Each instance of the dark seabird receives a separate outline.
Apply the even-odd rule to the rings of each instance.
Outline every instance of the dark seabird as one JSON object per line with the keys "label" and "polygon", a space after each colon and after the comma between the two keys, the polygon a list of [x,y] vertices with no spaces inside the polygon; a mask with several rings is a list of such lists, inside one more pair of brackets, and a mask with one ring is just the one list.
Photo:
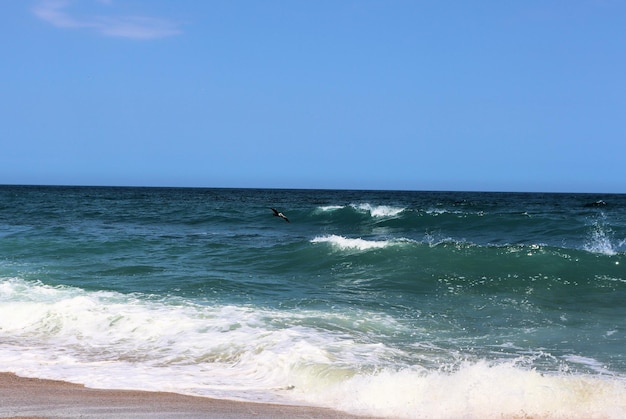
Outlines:
{"label": "dark seabird", "polygon": [[603,207],[607,206],[607,204],[606,202],[602,200],[599,200],[594,202],[585,204],[584,207],[588,208],[597,207]]}
{"label": "dark seabird", "polygon": [[286,216],[281,212],[280,212],[274,208],[271,208],[274,214],[272,215],[279,217],[283,219],[287,222],[290,222]]}

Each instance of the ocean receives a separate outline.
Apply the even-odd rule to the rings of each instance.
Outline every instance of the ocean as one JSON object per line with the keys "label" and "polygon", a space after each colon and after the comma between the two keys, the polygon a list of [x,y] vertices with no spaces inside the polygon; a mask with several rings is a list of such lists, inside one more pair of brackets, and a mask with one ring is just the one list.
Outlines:
{"label": "ocean", "polygon": [[[15,186],[0,186],[0,370],[23,376],[63,380],[97,388],[153,390],[228,399],[328,407],[355,414],[402,418],[567,417],[621,418],[626,416],[626,195],[375,191]],[[271,206],[283,212],[290,222],[272,215]]]}

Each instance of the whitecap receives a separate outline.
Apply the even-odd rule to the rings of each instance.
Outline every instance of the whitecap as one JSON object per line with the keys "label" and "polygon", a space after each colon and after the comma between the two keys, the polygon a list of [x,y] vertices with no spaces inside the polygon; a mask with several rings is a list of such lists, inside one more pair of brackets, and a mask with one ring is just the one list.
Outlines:
{"label": "whitecap", "polygon": [[316,237],[310,241],[313,243],[328,243],[341,250],[366,250],[383,248],[389,246],[393,242],[386,240],[367,240],[360,238],[351,238],[335,235],[325,235],[327,236]]}
{"label": "whitecap", "polygon": [[394,217],[407,209],[405,208],[388,206],[386,205],[372,205],[368,203],[362,204],[351,204],[352,207],[359,211],[365,212],[369,212],[372,217]]}

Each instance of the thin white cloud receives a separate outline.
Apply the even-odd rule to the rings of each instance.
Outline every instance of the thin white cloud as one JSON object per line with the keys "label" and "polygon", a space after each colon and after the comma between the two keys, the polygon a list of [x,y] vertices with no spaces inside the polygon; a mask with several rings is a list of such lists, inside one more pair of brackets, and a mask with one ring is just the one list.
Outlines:
{"label": "thin white cloud", "polygon": [[[79,28],[89,29],[106,36],[118,37],[143,40],[162,38],[180,34],[180,25],[170,20],[145,16],[128,16],[95,14],[84,16],[76,16],[71,13],[71,0],[43,0],[33,8],[34,15],[43,20],[57,27],[78,29]],[[112,6],[112,0],[97,0],[97,3]]]}
{"label": "thin white cloud", "polygon": [[68,5],[68,1],[59,0],[57,1],[45,1],[34,7],[32,12],[39,18],[58,27],[67,28],[90,27],[93,25],[87,22],[79,22],[68,15],[64,10]]}

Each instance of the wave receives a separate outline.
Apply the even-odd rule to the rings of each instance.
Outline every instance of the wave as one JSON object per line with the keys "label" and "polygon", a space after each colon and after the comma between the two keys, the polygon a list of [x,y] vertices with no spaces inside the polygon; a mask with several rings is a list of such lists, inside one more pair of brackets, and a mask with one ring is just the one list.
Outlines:
{"label": "wave", "polygon": [[380,240],[368,240],[360,238],[349,238],[337,235],[326,235],[313,238],[310,243],[327,243],[340,250],[357,250],[361,251],[384,248],[395,245],[411,242],[411,240],[406,239]]}
{"label": "wave", "polygon": [[[612,213],[565,211],[558,209],[539,214],[530,206],[521,205],[509,208],[464,206],[429,204],[387,205],[371,201],[363,203],[354,203],[343,205],[329,204],[315,208],[309,215],[318,225],[330,226],[334,229],[327,228],[322,232],[339,236],[404,237],[421,242],[425,241],[423,235],[448,237],[455,241],[473,243],[480,246],[532,245],[537,244],[573,250],[582,250],[588,253],[611,256],[623,254],[626,250],[626,240],[624,226]],[[353,246],[363,248],[368,246]]]}
{"label": "wave", "polygon": [[[0,339],[0,363],[21,376],[66,380],[97,388],[117,388],[173,392],[230,399],[320,405],[358,414],[398,417],[499,417],[503,416],[622,417],[626,414],[626,381],[604,369],[593,375],[557,370],[542,374],[533,368],[533,355],[520,355],[514,360],[465,360],[458,353],[425,342],[416,342],[412,349],[394,347],[380,339],[381,334],[402,332],[409,326],[384,313],[355,308],[332,310],[297,309],[284,311],[248,305],[214,305],[209,301],[87,290],[66,286],[53,287],[17,278],[0,280]],[[596,366],[600,363],[590,358],[566,354],[558,362]]]}
{"label": "wave", "polygon": [[354,203],[347,205],[327,205],[318,207],[317,210],[323,212],[330,212],[347,209],[350,209],[359,214],[367,214],[375,218],[384,218],[395,217],[408,209],[403,207],[397,207],[385,205],[375,205],[368,203],[362,203],[358,204]]}
{"label": "wave", "polygon": [[339,235],[323,235],[310,240],[311,246],[330,250],[325,254],[314,252],[312,257],[337,266],[348,263],[351,271],[360,272],[359,281],[368,280],[370,291],[382,289],[402,289],[406,295],[428,292],[437,293],[437,286],[446,287],[454,294],[508,292],[525,297],[529,295],[549,299],[556,288],[572,296],[587,296],[608,289],[623,293],[623,265],[626,261],[623,254],[610,255],[591,253],[585,250],[570,249],[539,244],[482,245],[441,237],[426,236],[420,240],[404,238],[368,239],[347,237]]}
{"label": "wave", "polygon": [[[575,227],[560,225],[555,226],[543,221],[527,221],[524,215],[519,215],[514,221],[477,214],[442,212],[421,212],[397,208],[360,211],[350,206],[334,207],[324,210],[328,213],[340,212],[341,214],[330,219],[336,227],[323,238],[317,237],[314,242],[333,242],[337,247],[364,250],[375,248],[380,248],[406,240],[432,245],[436,243],[449,242],[475,245],[481,247],[501,247],[525,245],[530,246],[538,245],[563,249],[567,251],[583,251],[589,253],[609,256],[622,255],[626,252],[626,239],[618,236],[620,230],[614,231],[609,221],[595,220],[592,224]],[[347,239],[345,232],[373,237],[384,236],[383,240],[377,239],[371,240]],[[363,219],[366,213],[369,219]]]}
{"label": "wave", "polygon": [[621,418],[626,412],[626,381],[605,377],[559,374],[549,375],[519,366],[514,362],[496,364],[485,361],[463,363],[457,370],[451,372],[444,370],[426,372],[420,369],[387,370],[371,375],[357,375],[329,387],[307,398],[313,401],[320,399],[331,400],[334,407],[356,414],[404,418],[446,418],[557,417],[579,418],[594,417]]}
{"label": "wave", "polygon": [[367,203],[362,204],[351,204],[351,206],[359,211],[369,213],[373,217],[394,217],[406,210],[406,208],[400,207],[396,207],[384,205],[374,205]]}
{"label": "wave", "polygon": [[[616,251],[616,247],[623,246],[625,243],[615,244],[600,232],[582,249],[552,246],[544,243],[492,244],[481,244],[446,236],[432,234],[428,232],[420,238],[409,238],[403,237],[379,239],[350,238],[342,235],[332,234],[317,236],[310,240],[310,243],[316,244],[325,243],[338,250],[353,250],[364,251],[410,245],[415,252],[415,256],[438,255],[449,257],[470,257],[475,258],[476,262],[484,258],[490,260],[490,264],[496,263],[498,258],[524,254],[528,256],[540,255],[546,258],[554,257],[555,261],[566,260],[579,260],[589,253],[610,256],[621,256],[620,252]],[[588,258],[592,255],[588,255],[585,260],[596,260]]]}
{"label": "wave", "polygon": [[349,209],[359,214],[367,214],[374,218],[389,218],[396,217],[404,213],[410,213],[419,216],[427,215],[432,216],[450,215],[457,218],[471,216],[477,216],[481,217],[486,215],[485,211],[442,207],[431,207],[423,209],[417,208],[412,208],[401,206],[379,205],[368,203],[354,203],[347,205],[326,205],[317,207],[315,212],[333,212],[341,210]]}

